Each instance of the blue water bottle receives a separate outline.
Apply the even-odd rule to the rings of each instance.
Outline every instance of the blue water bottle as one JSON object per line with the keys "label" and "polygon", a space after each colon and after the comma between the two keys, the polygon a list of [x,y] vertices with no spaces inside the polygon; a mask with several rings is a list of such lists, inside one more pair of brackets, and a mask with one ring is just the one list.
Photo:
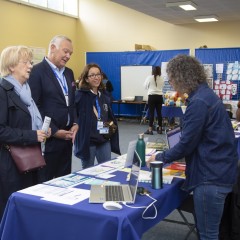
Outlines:
{"label": "blue water bottle", "polygon": [[138,136],[138,140],[136,146],[136,150],[142,162],[141,166],[144,167],[146,165],[145,158],[145,149],[146,147],[144,139],[144,134],[139,134]]}
{"label": "blue water bottle", "polygon": [[151,173],[152,171],[151,184],[153,189],[161,189],[163,187],[163,183],[162,172],[163,162],[161,161],[155,161],[150,163]]}

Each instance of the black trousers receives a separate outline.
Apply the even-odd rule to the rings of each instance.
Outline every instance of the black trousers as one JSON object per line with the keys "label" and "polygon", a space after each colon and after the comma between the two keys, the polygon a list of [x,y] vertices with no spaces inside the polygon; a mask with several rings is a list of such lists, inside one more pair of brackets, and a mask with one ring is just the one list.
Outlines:
{"label": "black trousers", "polygon": [[156,110],[158,122],[158,126],[162,127],[162,115],[161,113],[163,101],[163,96],[161,95],[148,95],[148,99],[149,117],[149,127],[153,127],[154,117],[155,110]]}

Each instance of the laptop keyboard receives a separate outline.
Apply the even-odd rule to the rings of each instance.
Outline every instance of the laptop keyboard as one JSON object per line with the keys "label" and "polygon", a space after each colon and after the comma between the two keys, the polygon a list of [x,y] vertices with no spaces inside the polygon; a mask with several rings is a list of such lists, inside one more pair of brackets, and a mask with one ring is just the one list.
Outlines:
{"label": "laptop keyboard", "polygon": [[124,201],[123,190],[122,191],[122,186],[112,185],[110,186],[105,186],[106,192],[106,201]]}

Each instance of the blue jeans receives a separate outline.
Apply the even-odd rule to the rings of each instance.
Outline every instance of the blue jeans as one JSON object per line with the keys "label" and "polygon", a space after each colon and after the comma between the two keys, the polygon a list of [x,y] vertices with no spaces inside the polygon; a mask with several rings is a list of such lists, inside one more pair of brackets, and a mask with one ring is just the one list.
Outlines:
{"label": "blue jeans", "polygon": [[193,194],[195,214],[196,218],[196,223],[200,239],[203,240],[219,240],[219,227],[224,207],[225,199],[228,193],[232,191],[232,187],[227,187],[212,185],[200,185],[194,189]]}
{"label": "blue jeans", "polygon": [[89,159],[81,159],[82,164],[82,168],[84,169],[89,167],[94,166],[95,156],[99,164],[107,161],[111,159],[111,146],[110,141],[104,142],[106,143],[100,144],[92,145],[89,147],[90,155]]}

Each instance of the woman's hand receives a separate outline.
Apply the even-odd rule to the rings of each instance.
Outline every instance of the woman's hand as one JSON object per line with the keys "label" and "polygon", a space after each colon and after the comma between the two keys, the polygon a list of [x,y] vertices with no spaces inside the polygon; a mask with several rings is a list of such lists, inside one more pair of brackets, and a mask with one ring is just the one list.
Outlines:
{"label": "woman's hand", "polygon": [[150,169],[150,163],[154,161],[155,161],[156,156],[154,153],[151,157],[150,156],[146,162],[147,165]]}
{"label": "woman's hand", "polygon": [[72,135],[72,143],[74,144],[76,134],[79,128],[78,124],[74,124],[70,130],[71,130],[73,134]]}
{"label": "woman's hand", "polygon": [[37,130],[37,136],[38,142],[45,142],[47,137],[48,137],[48,132],[46,135],[45,131],[41,130]]}

